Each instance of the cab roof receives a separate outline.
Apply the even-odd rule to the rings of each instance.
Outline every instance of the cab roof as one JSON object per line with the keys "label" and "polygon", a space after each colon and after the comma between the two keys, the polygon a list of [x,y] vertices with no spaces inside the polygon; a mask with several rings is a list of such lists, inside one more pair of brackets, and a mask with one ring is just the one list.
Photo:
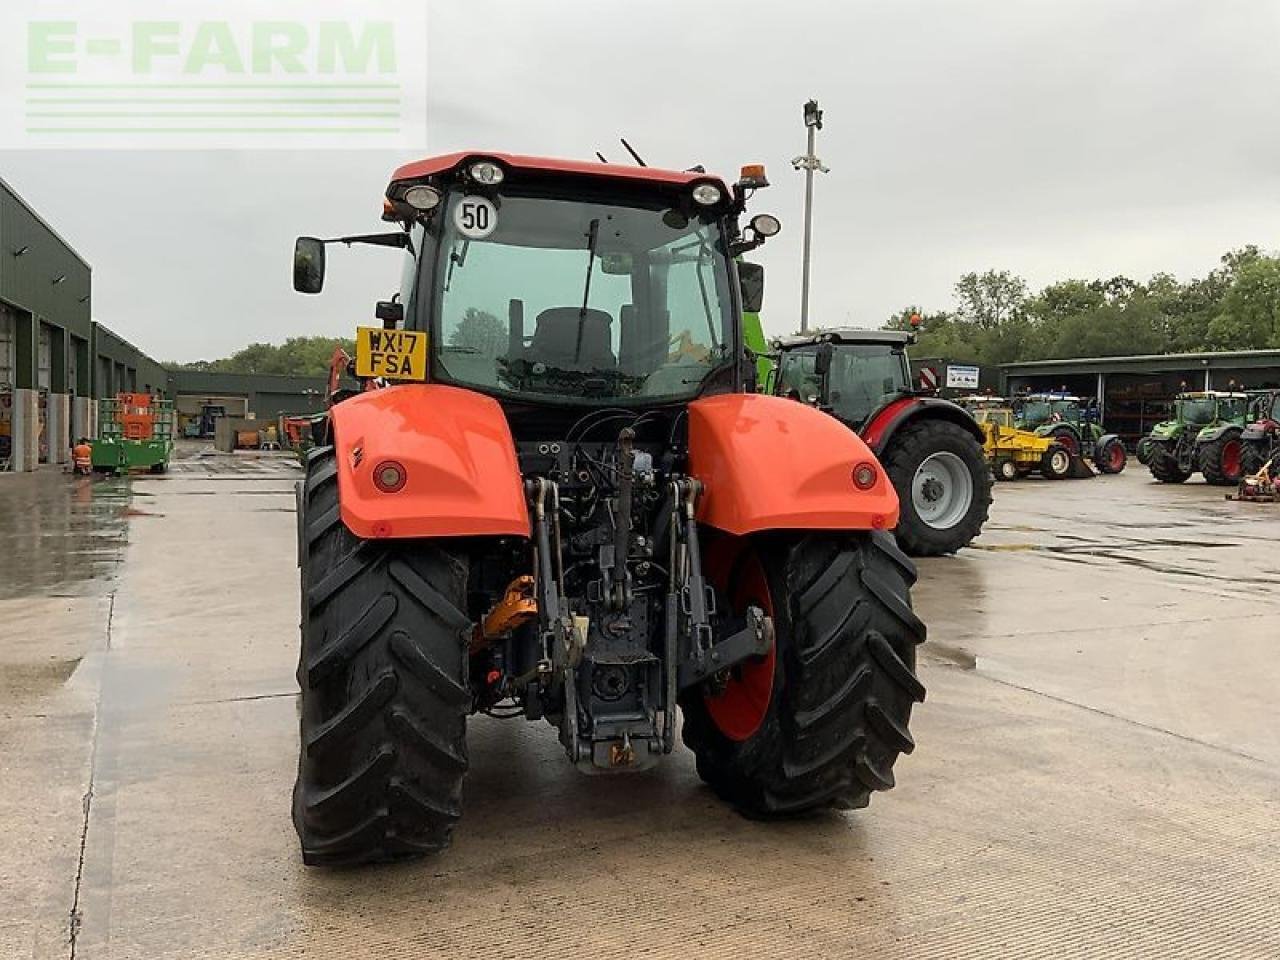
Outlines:
{"label": "cab roof", "polygon": [[1211,391],[1194,391],[1192,392],[1183,392],[1178,394],[1178,398],[1201,399],[1248,399],[1248,395],[1241,392]]}
{"label": "cab roof", "polygon": [[886,344],[900,346],[910,345],[916,342],[916,336],[913,332],[879,329],[863,329],[843,327],[818,330],[810,333],[798,334],[778,338],[775,342],[783,349],[812,345],[828,341],[836,343],[865,344]]}
{"label": "cab roof", "polygon": [[510,170],[514,170],[583,175],[682,186],[697,182],[711,182],[721,187],[729,197],[728,184],[718,175],[689,170],[679,171],[646,166],[615,164],[487,151],[464,151],[421,159],[401,166],[393,174],[389,187],[408,181],[419,180],[455,170],[469,161],[485,159],[493,160]]}

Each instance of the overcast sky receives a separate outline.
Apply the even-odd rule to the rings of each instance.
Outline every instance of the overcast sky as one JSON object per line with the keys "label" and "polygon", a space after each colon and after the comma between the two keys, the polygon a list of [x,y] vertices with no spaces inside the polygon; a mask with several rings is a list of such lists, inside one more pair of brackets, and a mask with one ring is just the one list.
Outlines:
{"label": "overcast sky", "polygon": [[[743,162],[766,162],[773,187],[756,195],[753,210],[779,214],[785,231],[758,254],[768,268],[765,325],[772,334],[791,331],[798,319],[803,180],[789,162],[804,150],[801,103],[816,96],[827,115],[817,151],[832,171],[817,181],[812,317],[815,323],[876,326],[907,303],[944,309],[959,274],[995,266],[1023,275],[1034,288],[1064,277],[1205,273],[1224,250],[1251,242],[1275,249],[1280,225],[1280,3],[1275,0],[831,0],[827,2],[552,0],[431,0],[427,154],[477,147],[591,159],[596,148],[622,161],[617,135],[626,135],[651,164],[682,168],[698,162],[731,178]],[[398,284],[399,255],[388,250],[334,250],[326,295],[312,299],[292,293],[289,267],[293,237],[379,229],[380,196],[392,169],[412,154],[381,152],[0,152],[0,173],[94,265],[94,316],[161,360],[223,356],[248,342],[305,334],[349,335]]]}

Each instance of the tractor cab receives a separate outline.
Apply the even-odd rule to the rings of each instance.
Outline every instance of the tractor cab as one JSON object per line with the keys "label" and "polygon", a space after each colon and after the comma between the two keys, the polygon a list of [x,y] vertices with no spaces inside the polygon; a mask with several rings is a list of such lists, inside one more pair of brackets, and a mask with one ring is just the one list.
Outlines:
{"label": "tractor cab", "polygon": [[1024,429],[1034,430],[1045,425],[1064,423],[1078,425],[1089,420],[1090,411],[1077,395],[1062,394],[1024,394],[1017,399],[1015,407],[1019,424]]}
{"label": "tractor cab", "polygon": [[800,335],[779,339],[773,343],[780,357],[772,389],[775,394],[803,401],[826,410],[855,429],[870,420],[875,413],[896,399],[914,395],[906,349],[915,339],[914,334],[896,331],[833,329],[810,335]]}
{"label": "tractor cab", "polygon": [[[356,372],[362,378],[445,384],[495,397],[515,416],[528,406],[574,409],[618,405],[633,408],[678,404],[707,392],[740,390],[756,376],[742,346],[738,257],[778,231],[776,219],[762,215],[739,227],[746,189],[697,172],[657,172],[650,168],[566,163],[540,166],[534,157],[452,155],[401,167],[388,188],[383,218],[401,224],[398,233],[337,239],[403,247],[406,259],[399,296],[378,306],[385,328],[357,338]],[[301,237],[295,255],[295,281],[302,292],[318,292],[323,279],[323,241]]]}
{"label": "tractor cab", "polygon": [[1234,392],[1205,391],[1180,394],[1176,397],[1173,423],[1201,428],[1228,421],[1242,421],[1247,413],[1249,398],[1247,394]]}

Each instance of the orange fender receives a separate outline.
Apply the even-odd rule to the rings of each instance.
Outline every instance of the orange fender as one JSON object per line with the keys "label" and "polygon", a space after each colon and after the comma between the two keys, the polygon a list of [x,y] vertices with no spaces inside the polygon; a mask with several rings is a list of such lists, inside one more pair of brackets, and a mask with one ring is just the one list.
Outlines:
{"label": "orange fender", "polygon": [[[864,530],[894,528],[900,515],[898,497],[879,462],[858,435],[830,415],[789,399],[757,394],[726,394],[700,399],[688,405],[690,473],[705,486],[698,508],[699,521],[735,535],[778,529]],[[875,465],[876,476],[871,488],[862,491],[853,482],[854,467],[863,462]]]}
{"label": "orange fender", "polygon": [[[336,452],[341,520],[353,533],[362,538],[394,538],[499,535],[530,536],[530,524],[513,439],[500,405],[493,399],[471,391],[435,384],[415,384],[390,387],[361,394],[335,405],[331,411]],[[380,489],[374,482],[374,471],[390,462],[402,468],[403,484],[391,493]]]}

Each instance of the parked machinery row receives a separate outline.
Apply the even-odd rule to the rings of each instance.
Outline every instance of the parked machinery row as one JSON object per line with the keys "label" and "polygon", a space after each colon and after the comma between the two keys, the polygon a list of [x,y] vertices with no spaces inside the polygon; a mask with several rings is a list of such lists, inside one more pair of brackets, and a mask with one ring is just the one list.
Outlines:
{"label": "parked machinery row", "polygon": [[1208,483],[1225,486],[1236,486],[1243,478],[1258,472],[1276,453],[1280,445],[1280,389],[1243,392],[1205,391],[1180,393],[1175,400],[1172,418],[1156,425],[1139,443],[1137,453],[1140,462],[1146,464],[1154,478],[1164,483],[1183,483],[1198,471]]}

